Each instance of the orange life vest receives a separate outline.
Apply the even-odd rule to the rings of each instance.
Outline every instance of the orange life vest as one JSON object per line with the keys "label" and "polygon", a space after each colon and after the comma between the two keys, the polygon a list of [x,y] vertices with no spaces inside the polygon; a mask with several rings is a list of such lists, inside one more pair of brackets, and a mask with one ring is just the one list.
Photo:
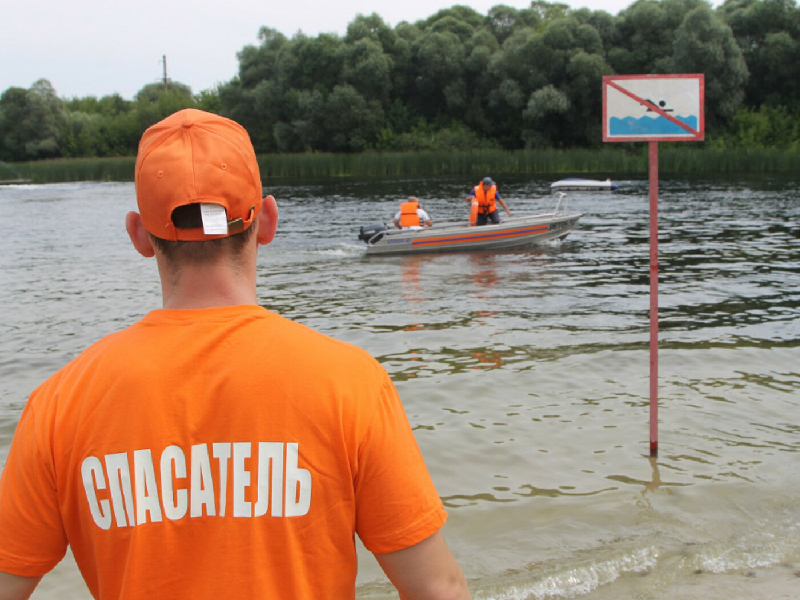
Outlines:
{"label": "orange life vest", "polygon": [[413,201],[401,203],[401,210],[400,223],[402,227],[406,227],[421,226],[420,218],[417,213],[420,203]]}
{"label": "orange life vest", "polygon": [[479,205],[479,210],[481,214],[488,214],[498,210],[495,201],[495,197],[497,189],[497,185],[492,185],[488,192],[484,193],[483,185],[480,182],[474,189],[475,195]]}

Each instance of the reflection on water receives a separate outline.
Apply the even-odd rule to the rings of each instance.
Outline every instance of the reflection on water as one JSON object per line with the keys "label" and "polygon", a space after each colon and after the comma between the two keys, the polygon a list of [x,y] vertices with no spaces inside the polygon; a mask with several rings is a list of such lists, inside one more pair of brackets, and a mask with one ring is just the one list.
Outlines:
{"label": "reflection on water", "polygon": [[[646,181],[624,181],[621,193],[572,196],[569,208],[584,213],[579,228],[562,243],[507,252],[365,258],[356,236],[359,225],[391,218],[401,197],[419,195],[436,221],[462,219],[467,182],[445,178],[425,181],[403,180],[270,186],[282,210],[278,236],[259,258],[258,291],[265,307],[368,350],[379,359],[396,382],[427,463],[450,513],[446,532],[478,598],[636,598],[710,598],[734,577],[771,581],[800,568],[798,495],[800,448],[800,204],[792,181],[662,181],[660,187],[660,458],[648,457],[649,214]],[[46,207],[48,220],[29,220],[28,230],[12,229],[0,242],[0,299],[6,308],[0,347],[0,461],[4,456],[20,411],[30,390],[92,341],[131,322],[161,302],[154,265],[139,258],[125,240],[123,215],[135,205],[131,184],[0,187],[0,217],[10,224]],[[547,179],[503,181],[503,195],[519,214],[544,209],[550,202]],[[79,579],[67,564],[34,597],[84,598]],[[392,597],[375,563],[366,557],[359,578],[359,598]],[[54,240],[51,223],[59,223],[59,238]]]}

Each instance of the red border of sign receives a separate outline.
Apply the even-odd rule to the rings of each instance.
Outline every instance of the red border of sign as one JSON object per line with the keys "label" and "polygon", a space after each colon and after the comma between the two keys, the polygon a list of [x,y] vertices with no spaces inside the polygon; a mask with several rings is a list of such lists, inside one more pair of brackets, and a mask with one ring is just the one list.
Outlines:
{"label": "red border of sign", "polygon": [[[607,75],[602,77],[603,111],[603,142],[654,141],[703,141],[705,130],[704,107],[704,74],[657,74],[655,75]],[[629,91],[614,85],[616,80],[651,79],[693,79],[699,79],[699,125],[696,131],[647,100],[636,96]],[[609,136],[608,131],[607,108],[607,91],[609,86],[613,87],[660,115],[688,131],[686,136],[667,135],[629,136]]]}

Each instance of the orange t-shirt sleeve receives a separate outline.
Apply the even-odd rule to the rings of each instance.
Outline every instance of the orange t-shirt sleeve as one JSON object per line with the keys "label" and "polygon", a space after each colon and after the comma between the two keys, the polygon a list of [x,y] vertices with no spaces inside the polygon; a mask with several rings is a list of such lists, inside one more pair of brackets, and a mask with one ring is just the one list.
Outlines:
{"label": "orange t-shirt sleeve", "polygon": [[356,499],[356,530],[366,548],[374,553],[388,553],[406,548],[424,540],[441,528],[446,519],[446,512],[428,472],[396,390],[387,375],[384,382],[376,409],[358,452],[358,472],[355,485]]}
{"label": "orange t-shirt sleeve", "polygon": [[23,412],[15,433],[9,454],[0,476],[0,571],[22,576],[39,576],[49,572],[64,556],[68,546],[61,519],[52,463],[42,445],[42,433],[46,428],[29,404]]}

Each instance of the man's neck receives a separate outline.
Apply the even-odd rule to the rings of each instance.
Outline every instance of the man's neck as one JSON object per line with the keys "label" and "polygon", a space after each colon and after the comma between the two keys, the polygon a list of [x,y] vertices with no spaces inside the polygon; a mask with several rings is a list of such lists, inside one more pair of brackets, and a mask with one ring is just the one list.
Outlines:
{"label": "man's neck", "polygon": [[172,309],[194,309],[251,304],[258,305],[255,281],[255,268],[244,265],[231,266],[223,262],[212,265],[194,266],[196,265],[185,266],[176,271],[162,265],[159,260],[159,270],[161,275],[163,308]]}

